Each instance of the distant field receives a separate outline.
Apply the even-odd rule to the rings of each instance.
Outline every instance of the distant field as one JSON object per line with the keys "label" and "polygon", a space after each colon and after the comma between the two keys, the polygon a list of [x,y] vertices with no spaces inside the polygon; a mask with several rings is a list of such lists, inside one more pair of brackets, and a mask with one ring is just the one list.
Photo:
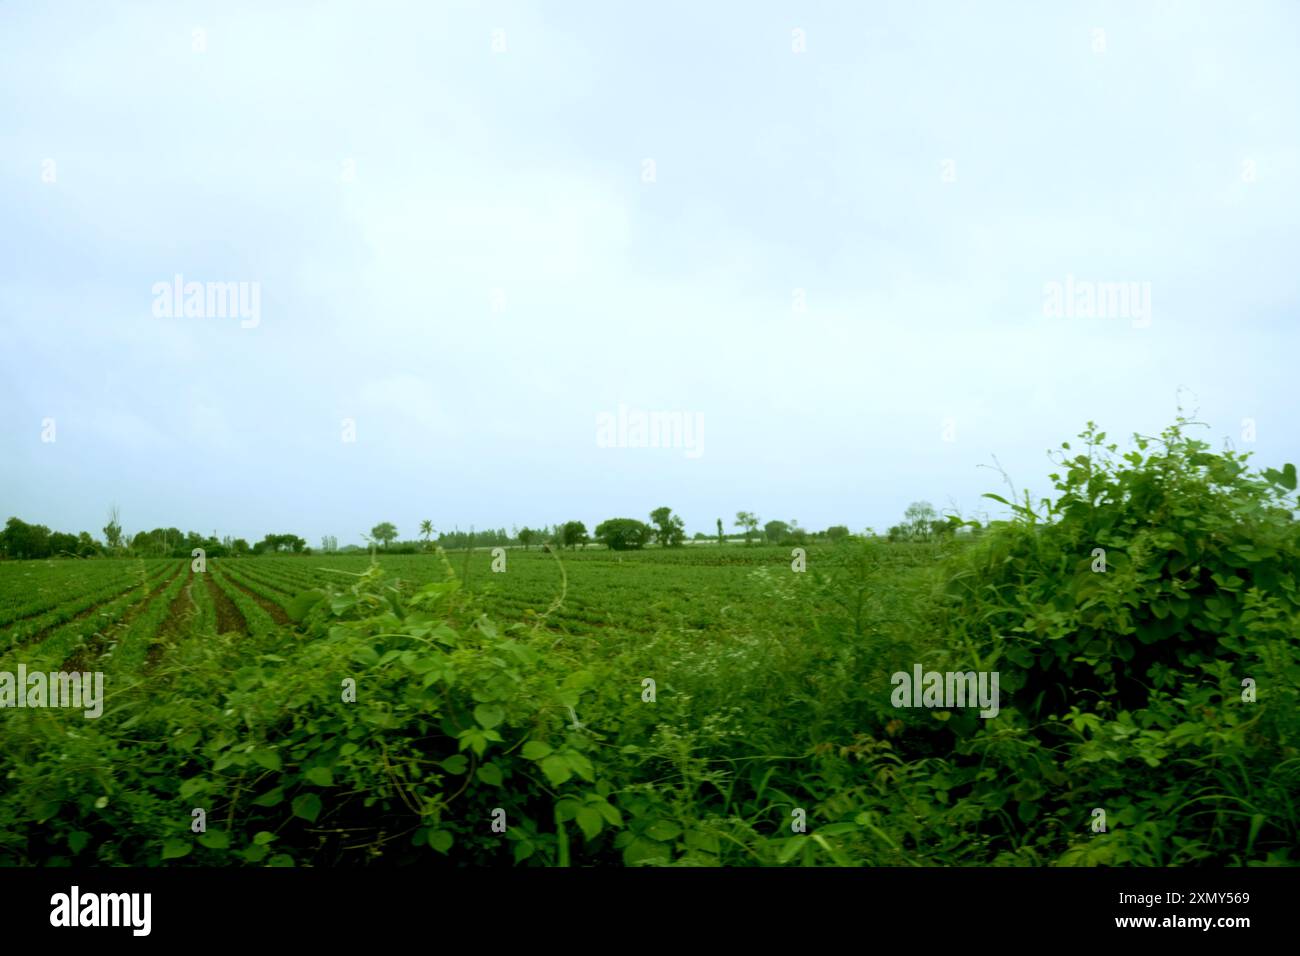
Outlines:
{"label": "distant field", "polygon": [[[296,594],[327,584],[342,584],[372,565],[369,555],[306,556],[210,559],[206,575],[192,572],[189,561],[177,559],[60,560],[0,563],[0,620],[5,654],[18,651],[29,664],[95,663],[110,668],[141,663],[142,653],[156,661],[170,644],[207,634],[292,632],[288,614]],[[549,554],[539,548],[506,550],[506,571],[493,573],[490,549],[446,553],[447,561],[488,612],[505,620],[527,620],[544,615],[544,626],[561,634],[638,637],[669,629],[707,634],[741,627],[794,634],[806,626],[805,609],[782,599],[770,584],[774,575],[793,586],[802,580],[791,572],[791,547],[730,545],[621,552],[593,548]],[[417,586],[444,578],[447,567],[438,555],[378,555],[374,559],[386,575]],[[933,558],[936,549],[921,544],[893,547],[897,569],[923,566]],[[832,546],[805,548],[809,568],[814,572],[842,565]]]}

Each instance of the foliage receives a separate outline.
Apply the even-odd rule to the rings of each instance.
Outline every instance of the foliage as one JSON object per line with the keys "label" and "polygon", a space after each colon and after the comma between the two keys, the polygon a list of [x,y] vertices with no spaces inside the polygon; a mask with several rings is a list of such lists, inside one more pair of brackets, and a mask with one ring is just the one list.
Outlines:
{"label": "foliage", "polygon": [[635,519],[623,518],[615,518],[604,521],[595,528],[595,538],[611,549],[619,551],[641,549],[651,539],[653,528]]}
{"label": "foliage", "polygon": [[[57,710],[8,710],[0,729],[0,864],[364,866],[373,863],[474,865],[1261,865],[1297,863],[1300,571],[1295,468],[1248,470],[1245,455],[1212,452],[1180,423],[1122,456],[1090,425],[1078,454],[1065,445],[1051,501],[1006,503],[1012,514],[981,532],[895,543],[847,533],[808,548],[808,573],[794,573],[782,545],[512,554],[507,574],[488,574],[489,554],[468,551],[458,576],[442,554],[401,556],[215,560],[204,578],[182,560],[0,564],[0,622],[15,639],[0,662],[90,660],[107,669],[112,704],[98,721]],[[895,709],[890,676],[917,666],[940,671],[998,671],[1002,708],[989,720],[966,708]],[[192,830],[192,808],[206,811],[206,832]]]}
{"label": "foliage", "polygon": [[685,528],[683,520],[672,512],[669,507],[661,507],[650,513],[651,522],[655,525],[655,537],[660,547],[678,547],[682,545],[685,539]]}
{"label": "foliage", "polygon": [[757,532],[760,521],[759,517],[755,513],[744,511],[736,512],[735,521],[737,527],[743,529],[746,544],[750,543],[752,535]]}
{"label": "foliage", "polygon": [[585,545],[589,538],[585,523],[578,521],[568,521],[560,528],[556,538],[560,545],[575,548],[580,545]]}

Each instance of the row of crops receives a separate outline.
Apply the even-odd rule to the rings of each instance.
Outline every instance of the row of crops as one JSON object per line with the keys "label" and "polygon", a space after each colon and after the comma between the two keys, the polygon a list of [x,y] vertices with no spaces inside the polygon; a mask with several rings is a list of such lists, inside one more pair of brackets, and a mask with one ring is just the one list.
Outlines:
{"label": "row of crops", "polygon": [[[757,617],[791,627],[801,626],[797,610],[771,598],[769,579],[789,578],[791,549],[759,546],[617,554],[606,551],[576,551],[557,556],[539,551],[508,550],[503,570],[493,571],[494,557],[489,551],[450,553],[449,561],[468,589],[478,594],[486,611],[506,619],[520,620],[543,614],[549,627],[572,634],[597,634],[620,628],[631,633],[652,633],[660,628],[707,630]],[[272,557],[214,562],[220,575],[225,575],[256,602],[288,611],[296,594],[324,585],[345,583],[370,567],[370,556]],[[414,586],[440,580],[446,571],[438,555],[379,555],[375,557],[386,573]],[[810,570],[837,560],[834,549],[826,548],[809,552]],[[934,557],[931,549],[914,549],[928,560]]]}
{"label": "row of crops", "polygon": [[[33,666],[129,672],[146,664],[154,665],[177,642],[198,635],[222,633],[265,635],[291,627],[290,615],[296,596],[321,586],[347,584],[372,565],[368,555],[211,560],[203,574],[196,574],[185,559],[151,559],[15,562],[0,563],[0,654]],[[789,570],[790,549],[759,546],[618,555],[598,550],[557,554],[512,549],[505,555],[505,567],[486,550],[448,556],[467,588],[476,592],[485,610],[507,620],[544,620],[546,627],[574,635],[644,634],[663,629],[702,631],[739,626],[758,616],[769,624],[785,605],[770,600],[766,581]],[[447,572],[436,554],[379,556],[385,573],[413,587],[438,580]],[[802,626],[792,607],[783,626]]]}

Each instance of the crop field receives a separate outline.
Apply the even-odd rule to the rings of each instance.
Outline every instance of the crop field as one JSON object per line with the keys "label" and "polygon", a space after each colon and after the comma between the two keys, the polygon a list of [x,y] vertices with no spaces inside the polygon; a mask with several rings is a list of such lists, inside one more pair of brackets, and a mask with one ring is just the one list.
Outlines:
{"label": "crop field", "polygon": [[[232,694],[280,669],[312,638],[304,633],[303,607],[325,588],[384,600],[457,583],[459,610],[471,632],[497,634],[490,620],[509,621],[557,658],[573,662],[574,688],[595,680],[593,668],[622,670],[623,689],[609,691],[651,711],[671,710],[683,721],[704,707],[707,739],[749,750],[735,707],[722,704],[741,680],[756,703],[792,717],[816,702],[816,679],[798,688],[803,700],[787,700],[788,681],[764,675],[801,658],[810,670],[823,661],[825,630],[865,637],[864,613],[877,615],[871,631],[887,626],[887,610],[908,589],[928,579],[940,548],[921,544],[882,545],[870,560],[870,573],[891,583],[876,596],[838,594],[830,584],[837,573],[867,568],[856,548],[820,546],[803,549],[813,574],[792,574],[790,547],[729,545],[640,551],[511,549],[368,557],[339,555],[213,559],[200,572],[185,559],[0,562],[0,599],[5,609],[5,650],[0,670],[101,671],[106,677],[105,714],[91,729],[114,742],[92,761],[101,768],[94,793],[67,793],[71,779],[32,752],[16,771],[39,797],[41,825],[5,828],[0,847],[4,861],[58,863],[80,858],[94,845],[92,823],[73,825],[57,839],[62,819],[115,817],[114,801],[139,802],[140,762],[123,758],[136,748],[168,765],[177,793],[151,795],[164,801],[207,795],[229,820],[233,785],[253,807],[273,807],[248,771],[267,776],[286,766],[287,754],[267,741],[213,763],[207,776],[189,776],[179,747],[229,746],[234,742],[204,723]],[[299,862],[292,854],[269,855],[276,829],[250,833],[251,844],[235,847],[225,830],[210,830],[194,841],[140,833],[101,847],[98,862],[162,862],[183,856],[205,862]],[[658,851],[681,839],[687,861],[716,862],[737,854],[712,831],[687,831],[669,818],[648,823],[650,834],[617,849],[624,862],[669,862]],[[665,726],[645,740],[699,785],[719,772],[689,757],[696,731]],[[600,787],[573,811],[578,834],[624,819]],[[396,854],[377,826],[353,829],[374,836],[357,847],[327,844],[339,861],[410,855]],[[11,711],[10,733],[41,735],[68,717],[48,711]],[[591,776],[581,749],[569,749],[567,770],[554,761],[539,764],[542,783]],[[304,817],[328,814],[284,796],[289,827],[301,840]],[[541,847],[556,850],[554,838],[538,833],[535,843],[509,846],[505,860],[523,862]],[[495,776],[452,753],[440,768],[491,782]],[[570,724],[583,722],[576,696],[558,708]],[[760,746],[737,766],[766,765]],[[645,679],[655,681],[654,700],[646,699]],[[314,766],[311,780],[333,777]],[[584,723],[579,733],[605,736]],[[404,782],[385,781],[400,796]]]}
{"label": "crop field", "polygon": [[[545,865],[1293,865],[1300,828],[1293,798],[1300,784],[1297,726],[1300,541],[1294,516],[1295,469],[1248,471],[1234,452],[1214,454],[1173,427],[1158,450],[1119,459],[1093,435],[1043,514],[1008,502],[1012,517],[971,533],[900,542],[863,534],[801,547],[725,544],[623,550],[512,548],[398,554],[18,561],[0,562],[1,672],[93,672],[104,677],[94,714],[34,705],[8,710],[0,731],[0,863],[17,864],[361,866],[374,864]],[[971,677],[970,698],[921,695],[921,672]]]}

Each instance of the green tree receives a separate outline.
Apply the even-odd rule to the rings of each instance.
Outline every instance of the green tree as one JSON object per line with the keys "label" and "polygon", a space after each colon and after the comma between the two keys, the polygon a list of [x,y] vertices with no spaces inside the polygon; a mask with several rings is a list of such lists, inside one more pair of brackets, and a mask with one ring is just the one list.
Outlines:
{"label": "green tree", "polygon": [[736,513],[736,526],[743,529],[745,538],[746,544],[750,544],[752,535],[757,532],[760,520],[756,514],[744,511],[741,511]]}
{"label": "green tree", "polygon": [[660,546],[667,547],[676,547],[681,545],[685,538],[684,522],[667,507],[662,507],[654,510],[650,515],[651,521],[657,528],[655,535]]}
{"label": "green tree", "polygon": [[91,557],[97,555],[100,551],[98,543],[92,538],[88,532],[83,531],[79,533],[77,540],[77,553],[82,557]]}
{"label": "green tree", "polygon": [[724,537],[723,524],[721,518],[718,518],[716,523],[717,531],[717,541],[720,546],[724,543]]}
{"label": "green tree", "polygon": [[536,533],[532,528],[525,527],[520,529],[517,536],[520,543],[524,546],[524,550],[527,551],[529,546],[536,538]]}
{"label": "green tree", "polygon": [[604,544],[612,550],[630,550],[642,548],[652,537],[654,530],[648,525],[635,519],[623,518],[607,519],[597,526],[594,533],[597,540]]}
{"label": "green tree", "polygon": [[29,559],[48,557],[51,552],[50,531],[46,526],[28,524],[15,517],[10,517],[3,532],[0,532],[0,547],[8,557]]}
{"label": "green tree", "polygon": [[78,552],[78,541],[75,535],[62,532],[52,532],[49,537],[49,546],[50,554],[54,556],[76,556]]}
{"label": "green tree", "polygon": [[584,523],[579,521],[571,521],[564,524],[561,528],[559,534],[561,544],[567,544],[571,549],[575,549],[580,544],[584,546],[589,539],[589,535]]}
{"label": "green tree", "polygon": [[380,542],[385,549],[397,536],[397,530],[391,522],[382,522],[371,529],[370,535],[375,541]]}
{"label": "green tree", "polygon": [[[282,551],[291,551],[295,553],[301,553],[306,546],[306,541],[300,537],[292,534],[269,534],[252,548],[253,554],[278,553]],[[236,545],[240,544],[237,539]]]}
{"label": "green tree", "polygon": [[764,526],[764,533],[766,540],[770,543],[778,543],[787,539],[790,535],[791,530],[790,525],[783,521],[779,520],[774,520],[767,522]]}
{"label": "green tree", "polygon": [[434,531],[433,525],[431,519],[424,519],[419,525],[420,534],[424,541],[427,550],[429,544],[430,538]]}
{"label": "green tree", "polygon": [[108,550],[113,553],[120,550],[123,544],[123,534],[119,518],[119,508],[114,504],[110,510],[110,521],[103,529]]}
{"label": "green tree", "polygon": [[905,512],[903,526],[906,536],[914,540],[928,539],[931,533],[932,525],[938,515],[933,506],[928,501],[918,501],[909,505]]}

